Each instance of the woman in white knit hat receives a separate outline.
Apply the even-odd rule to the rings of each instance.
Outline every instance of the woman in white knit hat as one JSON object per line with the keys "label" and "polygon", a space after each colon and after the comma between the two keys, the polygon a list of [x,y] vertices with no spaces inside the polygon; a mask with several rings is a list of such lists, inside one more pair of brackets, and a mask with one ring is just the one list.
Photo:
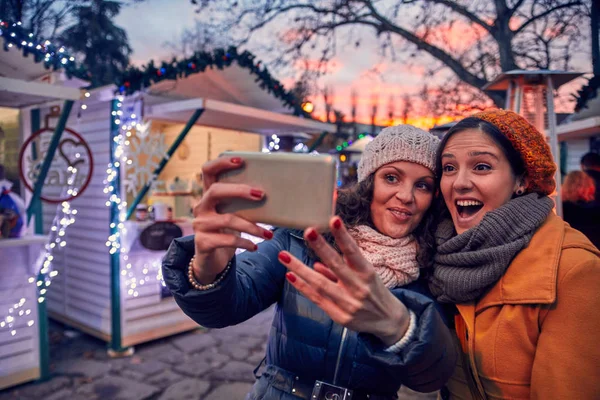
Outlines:
{"label": "woman in white knit hat", "polygon": [[[434,174],[436,149],[439,141],[432,135],[408,124],[384,129],[367,147],[359,163],[358,182],[354,187],[340,192],[337,201],[337,216],[330,221],[331,237],[324,237],[311,227],[303,232],[277,228],[274,234],[236,216],[217,214],[215,205],[219,203],[208,187],[196,211],[195,236],[174,240],[163,262],[163,276],[180,307],[193,319],[203,326],[217,328],[234,325],[277,303],[266,354],[266,367],[247,398],[252,399],[335,399],[339,400],[368,399],[373,400],[394,399],[401,384],[421,392],[438,391],[452,373],[456,356],[451,336],[419,276],[419,263],[428,264],[427,251],[430,245],[424,237],[431,204],[436,190]],[[214,182],[217,174],[243,166],[242,159],[222,157],[206,164],[203,169],[204,182]],[[220,197],[237,197],[246,186],[214,184],[219,186]],[[244,232],[267,239],[257,246],[225,229]],[[234,256],[231,242],[250,251]],[[265,195],[254,190],[243,197],[259,200]]]}

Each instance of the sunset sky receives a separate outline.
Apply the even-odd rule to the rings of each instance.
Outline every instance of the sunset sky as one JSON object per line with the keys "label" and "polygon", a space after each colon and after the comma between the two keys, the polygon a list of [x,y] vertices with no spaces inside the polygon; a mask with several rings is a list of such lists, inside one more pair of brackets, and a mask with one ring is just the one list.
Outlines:
{"label": "sunset sky", "polygon": [[[377,92],[379,99],[378,122],[386,123],[389,99],[393,95],[396,100],[396,113],[400,113],[403,107],[402,98],[405,94],[412,95],[414,117],[407,122],[425,127],[431,127],[435,122],[442,123],[449,122],[447,118],[435,121],[429,116],[418,110],[421,102],[413,97],[422,87],[424,80],[424,65],[434,61],[423,54],[419,54],[422,59],[421,63],[411,66],[378,54],[376,40],[371,32],[365,30],[360,48],[340,50],[331,64],[330,73],[319,82],[319,87],[330,86],[334,94],[333,106],[349,116],[351,107],[351,90],[356,90],[358,97],[358,122],[370,123],[370,110],[373,94]],[[132,62],[139,65],[147,62],[151,59],[159,59],[171,56],[174,52],[165,46],[166,41],[177,41],[184,29],[192,27],[197,16],[189,0],[147,0],[142,4],[125,7],[115,22],[126,29],[134,52]],[[464,35],[465,27],[454,23],[452,30],[450,45],[454,49],[471,45],[475,39]],[[580,80],[559,91],[564,100],[583,83]],[[289,88],[295,82],[292,76],[276,72],[273,74]],[[316,107],[314,115],[318,117],[323,115],[324,107],[321,95],[313,99]],[[268,58],[258,47],[251,44],[247,48],[260,59]],[[580,61],[578,71],[585,72],[591,69],[590,62],[584,59]],[[433,82],[442,82],[447,72],[442,72],[433,78],[427,78]],[[563,101],[563,105],[557,105],[557,111],[570,111],[571,106]]]}

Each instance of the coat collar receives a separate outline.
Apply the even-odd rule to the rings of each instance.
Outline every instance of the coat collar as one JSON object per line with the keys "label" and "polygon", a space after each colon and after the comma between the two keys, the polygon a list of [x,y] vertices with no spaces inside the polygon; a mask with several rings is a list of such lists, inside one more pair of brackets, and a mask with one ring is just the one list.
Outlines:
{"label": "coat collar", "polygon": [[474,308],[478,312],[488,307],[500,304],[552,304],[556,299],[558,268],[565,240],[566,225],[561,218],[552,213],[533,236],[528,246],[518,253],[503,276],[494,287],[479,300]]}

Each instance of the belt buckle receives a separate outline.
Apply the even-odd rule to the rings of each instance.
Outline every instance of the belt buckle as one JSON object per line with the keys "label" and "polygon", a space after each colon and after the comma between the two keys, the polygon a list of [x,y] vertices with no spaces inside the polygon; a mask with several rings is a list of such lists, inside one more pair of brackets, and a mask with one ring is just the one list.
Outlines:
{"label": "belt buckle", "polygon": [[352,391],[346,388],[341,387],[333,385],[317,380],[314,385],[311,400],[352,400]]}

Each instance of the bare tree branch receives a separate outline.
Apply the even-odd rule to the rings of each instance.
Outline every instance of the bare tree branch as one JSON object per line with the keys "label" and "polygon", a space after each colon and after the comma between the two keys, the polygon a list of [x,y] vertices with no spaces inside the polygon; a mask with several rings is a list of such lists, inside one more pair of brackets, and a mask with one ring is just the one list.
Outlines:
{"label": "bare tree branch", "polygon": [[[283,34],[276,36],[278,43],[261,41],[253,46],[266,47],[280,65],[289,67],[304,58],[318,59],[318,73],[323,73],[340,48],[350,45],[355,49],[361,45],[367,27],[375,33],[381,55],[386,55],[386,61],[400,59],[409,65],[415,63],[425,67],[427,78],[448,71],[461,81],[475,88],[480,88],[500,72],[518,68],[568,66],[587,36],[579,31],[589,16],[582,10],[591,0],[480,0],[476,1],[458,0],[399,0],[392,2],[369,0],[331,0],[319,2],[304,0],[197,0],[197,11],[210,12],[211,20],[216,13],[223,17],[213,22],[245,36],[244,44],[250,45],[254,33],[276,27],[284,26]],[[457,21],[467,21],[466,27],[458,24],[466,40],[455,41]],[[514,30],[510,28],[516,19],[522,24]],[[493,96],[498,105],[504,104],[501,97]],[[433,58],[417,58],[416,54],[426,54]]]}
{"label": "bare tree branch", "polygon": [[490,33],[493,33],[494,27],[490,25],[484,21],[475,14],[471,12],[465,7],[459,4],[455,1],[445,0],[432,0],[432,2],[443,5],[449,8],[459,14],[465,17],[474,23],[480,26]]}
{"label": "bare tree branch", "polygon": [[377,28],[379,33],[386,31],[396,33],[417,46],[417,49],[424,50],[445,64],[462,80],[473,86],[480,88],[487,82],[466,70],[463,65],[449,54],[441,49],[422,40],[412,33],[394,24],[377,12],[373,5],[369,2],[365,2],[373,17],[380,22],[380,26],[369,22],[369,24]]}
{"label": "bare tree branch", "polygon": [[532,16],[519,27],[515,30],[512,31],[517,34],[523,31],[528,26],[536,21],[545,17],[549,15],[558,10],[572,7],[577,6],[583,5],[582,1],[573,1],[575,2],[564,3],[557,6],[551,8],[537,15]]}
{"label": "bare tree branch", "polygon": [[526,0],[519,0],[512,6],[511,11],[511,15],[515,13],[523,4]]}

